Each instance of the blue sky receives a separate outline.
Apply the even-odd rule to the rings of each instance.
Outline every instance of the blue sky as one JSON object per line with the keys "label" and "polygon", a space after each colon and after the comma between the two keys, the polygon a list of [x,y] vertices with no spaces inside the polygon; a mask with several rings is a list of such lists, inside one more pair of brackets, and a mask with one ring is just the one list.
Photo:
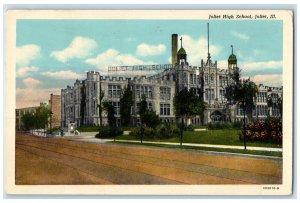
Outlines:
{"label": "blue sky", "polygon": [[170,63],[171,47],[171,35],[176,32],[179,37],[183,36],[183,47],[186,49],[190,65],[200,66],[201,59],[206,59],[207,53],[207,22],[210,22],[210,50],[213,61],[217,60],[219,68],[227,68],[227,58],[231,53],[230,45],[234,45],[234,52],[238,58],[238,64],[242,71],[243,76],[252,78],[255,82],[273,86],[282,86],[282,50],[283,44],[282,21],[238,21],[230,20],[226,21],[188,20],[17,20],[17,37],[16,41],[17,51],[17,107],[22,107],[36,105],[39,101],[48,99],[51,92],[60,94],[60,89],[73,84],[76,79],[83,79],[86,71],[93,70],[99,71],[103,74],[107,74],[107,65],[118,65],[165,64]]}

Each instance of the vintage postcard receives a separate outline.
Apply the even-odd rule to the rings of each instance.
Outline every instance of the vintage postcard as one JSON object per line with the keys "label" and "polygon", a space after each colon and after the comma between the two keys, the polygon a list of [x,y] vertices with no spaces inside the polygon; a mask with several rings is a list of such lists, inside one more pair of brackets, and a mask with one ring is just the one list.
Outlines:
{"label": "vintage postcard", "polygon": [[287,10],[8,10],[6,16],[6,83],[5,186],[7,194],[135,195],[292,195],[293,130],[293,11]]}

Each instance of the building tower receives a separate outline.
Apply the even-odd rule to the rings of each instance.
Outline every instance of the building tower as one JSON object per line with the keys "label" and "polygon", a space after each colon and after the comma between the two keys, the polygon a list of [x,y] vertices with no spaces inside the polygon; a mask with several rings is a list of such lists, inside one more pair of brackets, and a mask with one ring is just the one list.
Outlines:
{"label": "building tower", "polygon": [[172,63],[173,67],[175,67],[177,62],[177,58],[178,42],[178,35],[176,34],[172,34],[172,43],[171,41],[172,45]]}
{"label": "building tower", "polygon": [[178,50],[177,55],[177,61],[178,65],[186,65],[187,63],[187,55],[185,50],[182,46],[182,37],[180,38],[181,44],[181,48]]}
{"label": "building tower", "polygon": [[233,54],[233,45],[231,45],[232,52],[228,59],[228,69],[229,73],[233,73],[233,71],[237,69],[237,59],[236,55]]}

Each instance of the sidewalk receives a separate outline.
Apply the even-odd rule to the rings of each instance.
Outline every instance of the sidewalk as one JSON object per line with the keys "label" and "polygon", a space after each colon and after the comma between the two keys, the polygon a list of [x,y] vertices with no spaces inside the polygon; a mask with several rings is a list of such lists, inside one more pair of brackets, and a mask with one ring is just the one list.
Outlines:
{"label": "sidewalk", "polygon": [[[243,150],[244,148],[244,146],[240,146],[224,145],[219,145],[205,144],[187,143],[183,143],[182,146],[202,147],[213,148],[233,149],[239,149]],[[114,140],[112,139],[102,139],[94,138],[90,136],[85,136],[87,137],[79,137],[82,139],[76,139],[77,141],[90,142],[101,143],[110,142]],[[247,146],[247,150],[263,151],[274,152],[282,152],[282,148],[273,148],[259,147]],[[143,143],[148,144],[161,144],[177,146],[179,145],[179,143],[169,142],[161,142],[147,141],[143,141]],[[119,142],[130,143],[140,143],[140,141],[134,140],[121,140],[117,139],[115,140]]]}

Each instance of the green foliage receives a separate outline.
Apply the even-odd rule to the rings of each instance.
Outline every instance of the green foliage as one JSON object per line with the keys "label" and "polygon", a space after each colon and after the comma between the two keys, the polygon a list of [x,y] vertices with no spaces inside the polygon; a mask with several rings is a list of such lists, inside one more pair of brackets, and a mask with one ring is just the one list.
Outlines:
{"label": "green foliage", "polygon": [[90,125],[84,125],[86,126],[81,126],[76,129],[80,132],[96,132],[100,130],[100,126]]}
{"label": "green foliage", "polygon": [[[255,104],[254,104],[258,90],[256,84],[248,79],[244,80],[240,80],[240,73],[238,68],[237,71],[236,69],[232,75],[231,73],[231,78],[233,79],[234,83],[232,83],[225,88],[225,96],[227,100],[229,105],[233,104],[237,104],[242,110],[243,108],[244,116],[244,123],[243,130],[245,133],[245,128],[246,123],[245,118],[247,114],[248,120],[252,120],[252,112],[255,106]],[[246,150],[246,139],[244,135],[244,144]]]}
{"label": "green foliage", "polygon": [[99,128],[99,133],[94,137],[99,138],[114,138],[118,136],[122,135],[122,131],[119,129],[115,127],[112,128],[108,126],[102,126],[100,127]]}
{"label": "green foliage", "polygon": [[49,119],[51,111],[48,108],[44,107],[38,107],[34,115],[35,117],[35,128],[38,129],[43,129],[47,127],[49,122]]}
{"label": "green foliage", "polygon": [[51,111],[48,108],[44,107],[38,107],[35,112],[36,113],[27,113],[22,117],[22,121],[25,129],[27,130],[36,129],[46,129],[49,123],[49,119]]}
{"label": "green foliage", "polygon": [[192,90],[183,89],[175,95],[173,102],[175,115],[178,117],[191,117],[200,114],[202,106],[201,106],[199,98]]}
{"label": "green foliage", "polygon": [[100,125],[101,127],[102,125],[102,118],[103,106],[102,101],[104,97],[104,91],[102,91],[101,81],[100,83],[100,87],[99,100],[99,104],[97,106],[99,111]]}
{"label": "green foliage", "polygon": [[155,132],[154,128],[160,123],[159,117],[158,116],[154,111],[148,110],[147,105],[147,103],[145,95],[142,95],[142,96],[139,109],[139,113],[141,121],[141,126],[140,131],[139,129],[141,144],[144,136],[153,136],[153,135]]}
{"label": "green foliage", "polygon": [[[148,127],[144,127],[143,130],[144,135],[145,139],[152,140],[157,140],[168,139],[174,137],[178,137],[180,134],[180,130],[176,125],[172,124],[161,124],[156,127],[157,128]],[[139,137],[141,132],[139,131],[142,129],[136,129],[132,131],[131,131],[130,135],[131,137],[135,137],[136,139]]]}
{"label": "green foliage", "polygon": [[120,111],[121,121],[123,126],[127,126],[130,125],[131,115],[131,108],[133,105],[133,94],[131,90],[129,84],[125,89],[123,93],[121,98],[120,99]]}
{"label": "green foliage", "polygon": [[106,101],[104,101],[103,104],[104,110],[105,110],[107,114],[108,124],[111,127],[115,127],[116,125],[116,119],[114,113],[115,115],[114,107],[110,102]]}
{"label": "green foliage", "polygon": [[208,123],[207,128],[211,130],[222,129],[241,129],[242,125],[242,122],[236,121],[234,122],[214,122]]}
{"label": "green foliage", "polygon": [[23,125],[25,130],[29,130],[34,129],[35,121],[35,116],[31,113],[25,113],[27,114],[23,115],[22,120]]}
{"label": "green foliage", "polygon": [[[239,139],[239,134],[242,132],[238,129],[221,129],[217,130],[212,130],[197,132],[192,131],[188,131],[184,132],[183,142],[187,143],[211,144],[221,145],[225,145],[242,146],[243,142]],[[175,124],[170,126],[174,126],[175,130],[172,132],[178,132],[172,135],[174,136],[167,138],[161,138],[156,134],[153,139],[149,138],[147,140],[156,141],[171,142],[176,143],[180,140],[179,136],[180,132],[179,128],[177,128]],[[264,142],[250,141],[249,139],[248,144],[249,146],[266,147],[273,147],[275,148],[282,147],[282,145],[268,142]],[[131,133],[130,136],[126,136],[122,135],[119,139],[126,140],[138,140],[139,136],[138,128],[137,130]]]}
{"label": "green foliage", "polygon": [[160,124],[160,120],[158,115],[153,111],[147,110],[146,112],[142,114],[141,119],[142,119],[144,124],[148,127],[155,128],[156,126]]}
{"label": "green foliage", "polygon": [[200,115],[203,114],[203,107],[205,108],[204,102],[200,102],[200,101],[199,97],[191,90],[188,91],[186,88],[184,88],[174,96],[173,104],[174,108],[174,112],[176,116],[177,117],[181,117],[181,128],[180,141],[180,145],[182,145],[183,135],[184,125],[183,118],[186,117],[191,117],[196,115]]}
{"label": "green foliage", "polygon": [[85,84],[83,81],[83,84],[81,88],[80,87],[81,94],[80,109],[80,120],[82,126],[84,122],[85,111],[86,103],[86,95],[85,88]]}
{"label": "green foliage", "polygon": [[110,137],[114,137],[114,142],[116,137],[117,136],[119,135],[119,130],[116,125],[116,119],[114,113],[115,115],[114,106],[109,102],[105,101],[104,103],[103,101],[103,106],[105,111],[107,112],[107,116],[109,128],[109,135]]}
{"label": "green foliage", "polygon": [[142,95],[140,104],[139,109],[139,114],[142,120],[142,123],[144,121],[143,118],[144,113],[147,111],[147,103],[145,95]]}

